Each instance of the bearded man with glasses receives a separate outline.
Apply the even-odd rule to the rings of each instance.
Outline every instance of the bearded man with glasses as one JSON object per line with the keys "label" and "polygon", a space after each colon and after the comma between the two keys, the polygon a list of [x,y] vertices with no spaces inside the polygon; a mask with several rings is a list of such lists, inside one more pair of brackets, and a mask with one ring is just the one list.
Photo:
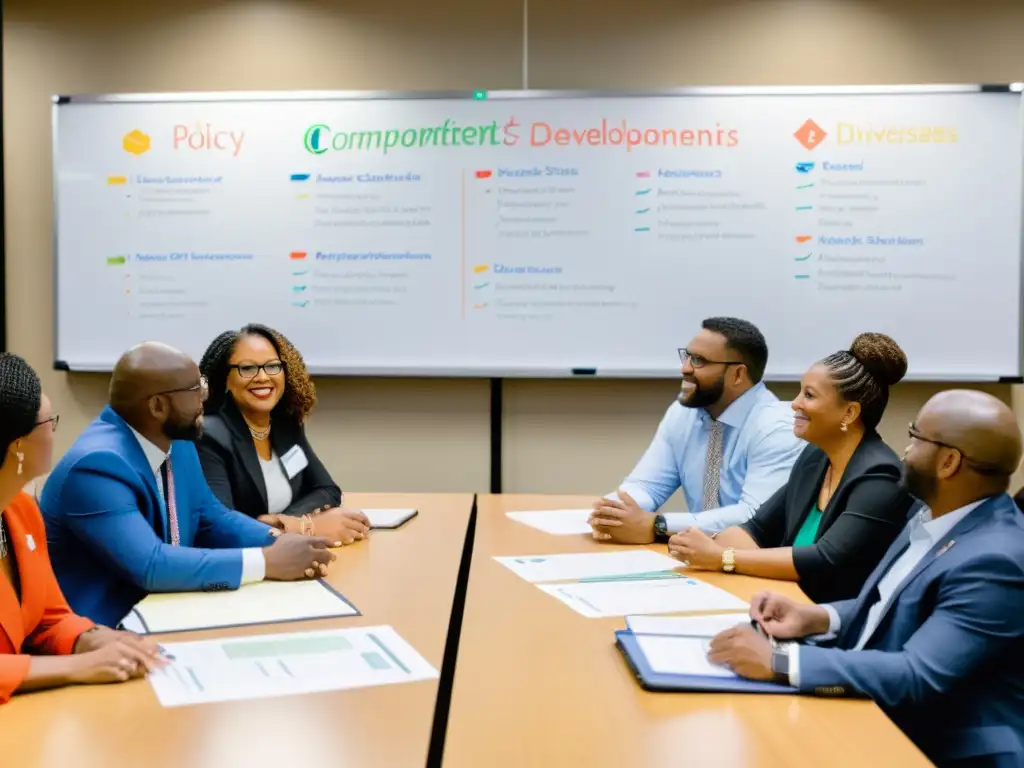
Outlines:
{"label": "bearded man with glasses", "polygon": [[[788,481],[792,466],[807,443],[793,435],[794,416],[789,403],[782,403],[762,382],[769,351],[762,333],[750,322],[729,316],[704,319],[702,328],[686,348],[679,349],[682,378],[680,395],[668,408],[647,451],[616,493],[594,501],[590,522],[595,540],[627,544],[643,544],[668,540],[672,534],[694,527],[713,535],[729,527],[746,523],[763,503]],[[681,487],[689,512],[660,514],[658,510]]]}

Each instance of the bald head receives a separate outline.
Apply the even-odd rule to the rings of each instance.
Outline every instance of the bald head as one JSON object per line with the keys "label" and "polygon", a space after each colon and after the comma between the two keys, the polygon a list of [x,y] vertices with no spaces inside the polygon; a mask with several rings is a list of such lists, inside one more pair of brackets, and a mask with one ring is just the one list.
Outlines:
{"label": "bald head", "polygon": [[198,368],[194,361],[180,350],[165,344],[151,341],[133,347],[123,354],[115,366],[110,385],[110,402],[116,411],[119,404],[139,402],[157,393],[179,388],[191,387],[199,380]]}
{"label": "bald head", "polygon": [[109,401],[112,409],[137,431],[152,442],[166,450],[172,440],[193,440],[201,436],[203,423],[203,403],[207,393],[197,365],[191,358],[179,350],[159,342],[145,342],[130,349],[121,357],[114,369],[110,385]]}
{"label": "bald head", "polygon": [[1011,476],[1020,464],[1022,452],[1022,437],[1020,428],[1012,411],[1007,405],[992,395],[972,390],[950,390],[938,394],[931,398],[920,411],[916,425],[923,435],[958,448],[974,467],[989,470],[989,474]]}

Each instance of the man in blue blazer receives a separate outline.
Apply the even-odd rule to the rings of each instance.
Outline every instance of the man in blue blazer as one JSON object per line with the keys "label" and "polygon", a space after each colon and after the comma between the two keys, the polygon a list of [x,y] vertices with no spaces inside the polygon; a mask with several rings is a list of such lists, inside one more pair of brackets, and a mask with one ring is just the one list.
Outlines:
{"label": "man in blue blazer", "polygon": [[[744,678],[780,681],[808,694],[871,697],[937,765],[1024,766],[1024,545],[1024,519],[1006,490],[1021,460],[1021,432],[1009,407],[990,395],[971,391],[947,391],[933,397],[920,412],[904,457],[903,480],[908,491],[923,503],[865,584],[857,599],[821,606],[805,606],[768,592],[753,599],[750,613],[755,626],[730,629],[713,639],[709,660],[727,665]],[[772,639],[805,638],[809,643],[774,643]]]}
{"label": "man in blue blazer", "polygon": [[84,431],[48,477],[40,498],[52,564],[62,590],[73,611],[98,623],[116,626],[147,593],[234,589],[245,583],[267,579],[290,580],[326,575],[326,564],[334,559],[324,539],[276,533],[271,528],[220,504],[207,486],[193,442],[201,433],[206,386],[194,361],[170,346],[149,342],[130,349],[116,364],[110,386],[110,404]]}

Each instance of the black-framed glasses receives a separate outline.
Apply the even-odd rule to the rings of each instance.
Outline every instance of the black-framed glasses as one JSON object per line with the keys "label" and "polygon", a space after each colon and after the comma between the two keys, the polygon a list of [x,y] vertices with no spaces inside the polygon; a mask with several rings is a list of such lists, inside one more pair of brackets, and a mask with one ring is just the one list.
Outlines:
{"label": "black-framed glasses", "polygon": [[247,363],[229,365],[229,369],[233,369],[237,371],[240,377],[247,380],[256,377],[261,369],[268,376],[274,376],[280,374],[284,369],[284,362],[279,361],[271,361],[263,364]]}
{"label": "black-framed glasses", "polygon": [[190,387],[184,387],[160,391],[147,396],[152,397],[177,393],[181,392],[192,393],[200,393],[204,401],[208,394],[208,383],[205,376],[201,376],[199,383]]}
{"label": "black-framed glasses", "polygon": [[959,447],[945,442],[926,437],[917,428],[913,422],[909,425],[908,434],[911,439],[955,451],[960,454],[964,462],[973,468],[978,474],[997,475],[1007,474],[1004,470],[991,464],[973,459]]}
{"label": "black-framed glasses", "polygon": [[688,360],[690,364],[695,369],[703,368],[708,365],[723,365],[727,366],[736,365],[743,365],[742,361],[724,361],[710,360],[702,356],[693,354],[687,348],[679,348],[678,351],[681,363],[686,364]]}
{"label": "black-framed glasses", "polygon": [[59,420],[59,414],[54,414],[49,418],[35,423],[36,427],[46,424],[51,424],[51,431],[55,432],[57,428]]}

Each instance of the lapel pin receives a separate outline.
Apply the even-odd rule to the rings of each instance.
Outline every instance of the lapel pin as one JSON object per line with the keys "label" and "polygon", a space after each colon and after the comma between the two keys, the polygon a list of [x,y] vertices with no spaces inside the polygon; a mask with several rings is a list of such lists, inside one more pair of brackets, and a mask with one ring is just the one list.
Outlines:
{"label": "lapel pin", "polygon": [[951,539],[937,551],[936,556],[937,557],[943,554],[949,550],[955,543],[955,539]]}
{"label": "lapel pin", "polygon": [[37,548],[33,537],[31,534],[26,534],[26,543],[29,551],[33,551]]}

